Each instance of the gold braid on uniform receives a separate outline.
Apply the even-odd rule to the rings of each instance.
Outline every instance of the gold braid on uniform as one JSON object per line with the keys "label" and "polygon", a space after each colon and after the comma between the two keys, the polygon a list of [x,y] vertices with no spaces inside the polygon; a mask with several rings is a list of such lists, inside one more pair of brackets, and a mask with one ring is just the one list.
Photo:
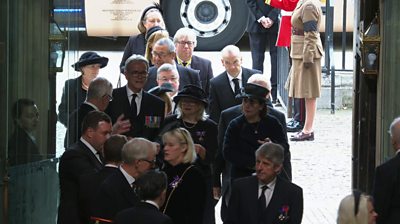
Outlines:
{"label": "gold braid on uniform", "polygon": [[270,5],[271,0],[265,0],[265,4]]}

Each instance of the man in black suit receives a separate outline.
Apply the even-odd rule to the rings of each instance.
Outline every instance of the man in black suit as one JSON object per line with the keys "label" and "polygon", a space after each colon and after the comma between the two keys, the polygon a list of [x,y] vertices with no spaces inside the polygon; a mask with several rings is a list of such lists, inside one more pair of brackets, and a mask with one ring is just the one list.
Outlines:
{"label": "man in black suit", "polygon": [[221,112],[226,109],[233,106],[241,103],[242,102],[234,97],[239,93],[241,87],[243,87],[247,82],[248,78],[252,75],[256,73],[261,73],[260,71],[256,70],[249,69],[242,67],[242,60],[241,53],[239,48],[233,45],[228,45],[221,51],[222,57],[221,61],[226,70],[226,71],[211,79],[210,81],[209,104],[209,114],[211,119],[218,123]]}
{"label": "man in black suit", "polygon": [[143,90],[143,88],[147,81],[149,64],[147,60],[142,55],[133,55],[126,60],[125,70],[124,74],[127,80],[127,85],[113,90],[113,98],[106,110],[106,113],[109,114],[113,121],[117,121],[121,115],[130,120],[130,130],[124,134],[130,137],[143,137],[152,140],[157,136],[160,125],[164,119],[165,109],[163,100]]}
{"label": "man in black suit", "polygon": [[8,153],[9,165],[12,166],[24,164],[34,162],[43,159],[39,152],[39,148],[36,143],[36,139],[34,133],[39,123],[39,111],[34,101],[30,99],[25,98],[21,98],[16,101],[13,106],[12,111],[12,117],[14,122],[15,128],[8,141]]}
{"label": "man in black suit", "polygon": [[391,124],[390,129],[391,141],[393,149],[395,152],[395,156],[391,159],[376,168],[375,175],[373,194],[375,210],[378,213],[377,224],[395,224],[399,223],[400,217],[400,117],[396,117]]}
{"label": "man in black suit", "polygon": [[81,133],[82,122],[85,116],[91,111],[95,110],[100,111],[104,111],[107,107],[109,103],[112,99],[112,92],[113,88],[111,83],[106,79],[102,77],[96,77],[90,84],[87,93],[85,101],[80,105],[78,109],[71,113],[68,122],[68,126],[65,137],[64,144],[65,148],[67,148],[74,143],[80,139]]}
{"label": "man in black suit", "polygon": [[188,68],[191,68],[199,71],[201,86],[208,98],[209,93],[210,79],[214,78],[213,77],[213,72],[210,60],[194,55],[193,56],[194,49],[197,45],[197,37],[193,30],[186,27],[181,28],[175,33],[173,41],[174,41],[176,49],[176,61],[178,64]]}
{"label": "man in black suit", "polygon": [[[223,202],[221,205],[221,216],[224,221],[226,214],[226,210],[227,204],[229,200],[230,194],[229,183],[230,185],[230,172],[229,174],[230,167],[229,163],[224,159],[222,152],[224,138],[226,130],[230,122],[235,118],[242,114],[242,105],[237,105],[222,111],[219,122],[218,131],[218,151],[214,165],[214,194],[217,199],[222,195]],[[277,119],[282,127],[285,134],[287,135],[286,126],[286,121],[285,114],[273,108],[270,98],[270,93],[266,96],[267,98],[267,106],[268,108],[267,113]],[[288,150],[285,154],[283,166],[283,171],[279,174],[281,178],[291,181],[292,176],[291,171],[290,151]],[[265,75],[261,74],[254,74],[248,79],[248,83],[257,84],[271,90],[271,84],[269,79]],[[222,175],[222,185],[221,182],[221,173]]]}
{"label": "man in black suit", "polygon": [[195,85],[201,87],[199,75],[199,71],[184,67],[175,63],[176,51],[175,45],[174,45],[173,41],[168,38],[162,38],[155,43],[153,47],[152,54],[152,61],[154,65],[149,70],[149,74],[147,82],[143,89],[148,90],[156,86],[157,86],[157,70],[162,64],[167,63],[175,65],[179,74],[179,88],[182,89],[186,85],[190,84]]}
{"label": "man in black suit", "polygon": [[103,169],[103,161],[102,150],[104,142],[109,138],[112,130],[111,120],[109,116],[103,112],[97,111],[92,111],[84,118],[82,128],[82,135],[79,141],[69,147],[60,158],[59,170],[60,192],[60,199],[57,224],[62,224],[79,223],[78,204],[78,200],[79,180],[81,176],[87,173],[93,173]]}
{"label": "man in black suit", "polygon": [[158,210],[164,204],[166,195],[167,185],[167,177],[165,173],[161,171],[150,170],[138,178],[136,182],[136,186],[137,192],[141,201],[140,203],[133,207],[122,211],[118,213],[114,221],[115,224],[130,224],[134,221],[135,224],[172,224],[172,219]]}
{"label": "man in black suit", "polygon": [[92,208],[92,220],[97,221],[103,221],[108,222],[113,220],[118,212],[136,205],[139,201],[139,199],[135,192],[134,187],[136,179],[147,171],[155,167],[155,159],[157,150],[155,144],[144,138],[133,138],[124,145],[121,156],[122,158],[122,163],[117,172],[108,177],[101,185],[99,190],[97,191]]}
{"label": "man in black suit", "polygon": [[247,4],[249,9],[249,16],[248,20],[247,31],[249,35],[249,39],[252,58],[253,65],[252,68],[264,72],[263,67],[265,55],[265,52],[268,42],[269,46],[269,50],[271,61],[271,72],[272,96],[274,103],[277,98],[277,50],[276,43],[278,34],[279,22],[279,16],[280,10],[272,7],[270,5],[266,5],[264,0],[247,0]]}
{"label": "man in black suit", "polygon": [[117,134],[110,137],[104,144],[103,150],[104,158],[104,163],[105,165],[99,172],[82,175],[80,178],[79,191],[79,210],[80,220],[82,224],[90,223],[90,213],[94,198],[97,191],[100,187],[104,180],[114,173],[118,171],[118,168],[122,161],[121,156],[122,148],[127,141],[126,136]]}
{"label": "man in black suit", "polygon": [[300,187],[281,178],[278,175],[282,168],[282,163],[284,159],[284,151],[282,146],[278,144],[267,142],[260,146],[255,153],[256,159],[256,176],[245,177],[236,180],[233,184],[231,197],[229,202],[227,219],[224,223],[228,224],[245,223],[249,224],[268,223],[281,223],[300,224],[302,219],[303,209],[303,193]]}

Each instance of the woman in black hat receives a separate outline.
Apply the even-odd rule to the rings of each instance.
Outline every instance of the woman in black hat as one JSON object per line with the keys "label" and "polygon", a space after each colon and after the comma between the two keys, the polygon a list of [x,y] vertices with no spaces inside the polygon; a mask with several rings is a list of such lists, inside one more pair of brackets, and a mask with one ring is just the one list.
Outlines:
{"label": "woman in black hat", "polygon": [[225,159],[231,163],[231,180],[252,175],[255,171],[255,151],[265,142],[270,141],[282,145],[286,152],[290,149],[282,127],[277,119],[267,114],[266,98],[269,93],[269,90],[256,84],[248,83],[245,87],[243,92],[236,97],[242,98],[242,115],[241,115],[230,122],[226,131],[224,141],[223,154]]}
{"label": "woman in black hat", "polygon": [[120,65],[121,74],[124,72],[125,61],[133,54],[138,54],[143,56],[145,55],[146,39],[146,34],[150,28],[157,26],[162,27],[160,28],[165,29],[165,25],[164,20],[162,16],[162,10],[158,4],[154,4],[146,8],[142,11],[141,17],[137,26],[137,27],[140,32],[138,35],[131,36],[128,41],[125,47],[123,56]]}
{"label": "woman in black hat", "polygon": [[109,59],[101,56],[94,52],[86,52],[81,55],[80,60],[71,66],[77,71],[82,73],[80,76],[74,79],[70,79],[66,81],[64,86],[60,106],[59,104],[58,111],[59,109],[58,119],[64,126],[68,126],[68,118],[71,113],[76,109],[85,101],[86,97],[87,90],[90,83],[93,79],[97,77],[99,70],[107,65]]}
{"label": "woman in black hat", "polygon": [[159,86],[154,87],[147,92],[149,93],[159,97],[160,98],[165,102],[165,117],[171,115],[172,111],[172,100],[168,93],[174,91],[173,87],[171,83],[164,83]]}
{"label": "woman in black hat", "polygon": [[204,223],[214,223],[215,219],[214,204],[212,192],[212,180],[211,165],[214,161],[218,145],[217,139],[218,131],[217,124],[207,117],[205,110],[208,105],[207,97],[204,90],[194,85],[186,85],[173,99],[177,106],[176,110],[177,114],[167,117],[164,121],[162,130],[169,130],[174,127],[181,127],[187,129],[190,133],[195,145],[195,149],[198,156],[196,163],[199,167],[204,175],[207,186],[207,193],[204,217]]}

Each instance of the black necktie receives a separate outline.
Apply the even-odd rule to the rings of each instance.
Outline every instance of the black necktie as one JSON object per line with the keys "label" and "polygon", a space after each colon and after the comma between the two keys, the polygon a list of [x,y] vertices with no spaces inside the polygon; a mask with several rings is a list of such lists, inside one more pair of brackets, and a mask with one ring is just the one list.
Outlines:
{"label": "black necktie", "polygon": [[239,80],[238,78],[233,78],[232,80],[234,84],[234,90],[235,96],[240,93],[240,89]]}
{"label": "black necktie", "polygon": [[186,67],[188,63],[187,62],[183,62],[182,60],[182,66]]}
{"label": "black necktie", "polygon": [[97,151],[96,155],[97,154],[98,155],[101,162],[102,163],[104,163],[104,158],[101,153]]}
{"label": "black necktie", "polygon": [[262,219],[262,212],[266,207],[266,201],[265,192],[267,188],[268,190],[268,186],[267,185],[263,185],[265,186],[262,186],[262,191],[260,197],[258,199],[258,208],[259,220]]}
{"label": "black necktie", "polygon": [[137,115],[137,105],[135,101],[135,99],[137,96],[137,94],[132,94],[131,105],[131,109],[132,113],[134,116],[135,118]]}

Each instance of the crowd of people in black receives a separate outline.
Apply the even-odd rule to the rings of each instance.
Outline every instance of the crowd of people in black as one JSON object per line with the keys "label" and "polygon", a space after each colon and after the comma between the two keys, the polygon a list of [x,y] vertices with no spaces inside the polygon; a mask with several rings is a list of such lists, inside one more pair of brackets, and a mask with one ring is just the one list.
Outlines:
{"label": "crowd of people in black", "polygon": [[[221,50],[221,61],[226,71],[214,76],[210,60],[193,55],[197,43],[196,35],[190,28],[180,28],[172,39],[165,29],[161,9],[155,4],[143,10],[139,26],[140,34],[129,38],[119,68],[127,80],[127,85],[115,89],[106,78],[97,77],[99,70],[108,65],[108,59],[94,52],[85,52],[72,67],[81,74],[77,79],[66,80],[58,115],[59,121],[66,126],[65,149],[59,163],[60,195],[58,223],[136,223],[215,224],[215,204],[221,199],[221,218],[224,223],[301,223],[303,211],[303,189],[292,182],[292,172],[287,131],[293,128],[291,123],[286,123],[285,114],[273,108],[276,101],[276,47],[270,44],[277,39],[279,9],[269,6],[261,10],[261,5],[274,4],[273,0],[261,1],[247,0],[250,10],[249,29],[253,63],[253,69],[243,67],[240,49],[232,44]],[[312,125],[315,114],[315,101],[319,94],[319,80],[308,80],[309,89],[303,90],[296,87],[301,86],[302,69],[311,69],[310,73],[320,73],[319,41],[306,43],[315,47],[317,56],[303,55],[308,61],[301,61],[298,49],[292,46],[294,61],[290,78],[289,89],[295,98],[306,98],[306,119],[304,128],[290,138],[294,141],[314,140]],[[10,165],[16,165],[39,160],[33,157],[40,155],[32,134],[38,122],[38,109],[32,100],[21,99],[14,106],[13,113],[16,129],[10,140]],[[391,126],[392,143],[397,153],[397,157],[377,170],[375,190],[377,210],[388,223],[397,222],[399,211],[398,173],[390,174],[383,169],[399,170],[400,127],[398,118]],[[339,210],[338,223],[375,223],[376,216],[372,198],[359,192],[355,192],[342,200]],[[294,25],[304,27],[294,31],[295,40],[305,36],[319,36],[316,31],[319,20],[316,0],[292,1],[298,8],[293,8],[297,21]],[[262,72],[266,43],[264,38],[269,38],[272,69],[270,74]],[[389,206],[383,202],[391,197],[398,199]],[[301,25],[297,20],[302,16],[309,21]],[[393,180],[391,185],[383,184],[387,179]],[[394,192],[391,196],[383,193]]]}

